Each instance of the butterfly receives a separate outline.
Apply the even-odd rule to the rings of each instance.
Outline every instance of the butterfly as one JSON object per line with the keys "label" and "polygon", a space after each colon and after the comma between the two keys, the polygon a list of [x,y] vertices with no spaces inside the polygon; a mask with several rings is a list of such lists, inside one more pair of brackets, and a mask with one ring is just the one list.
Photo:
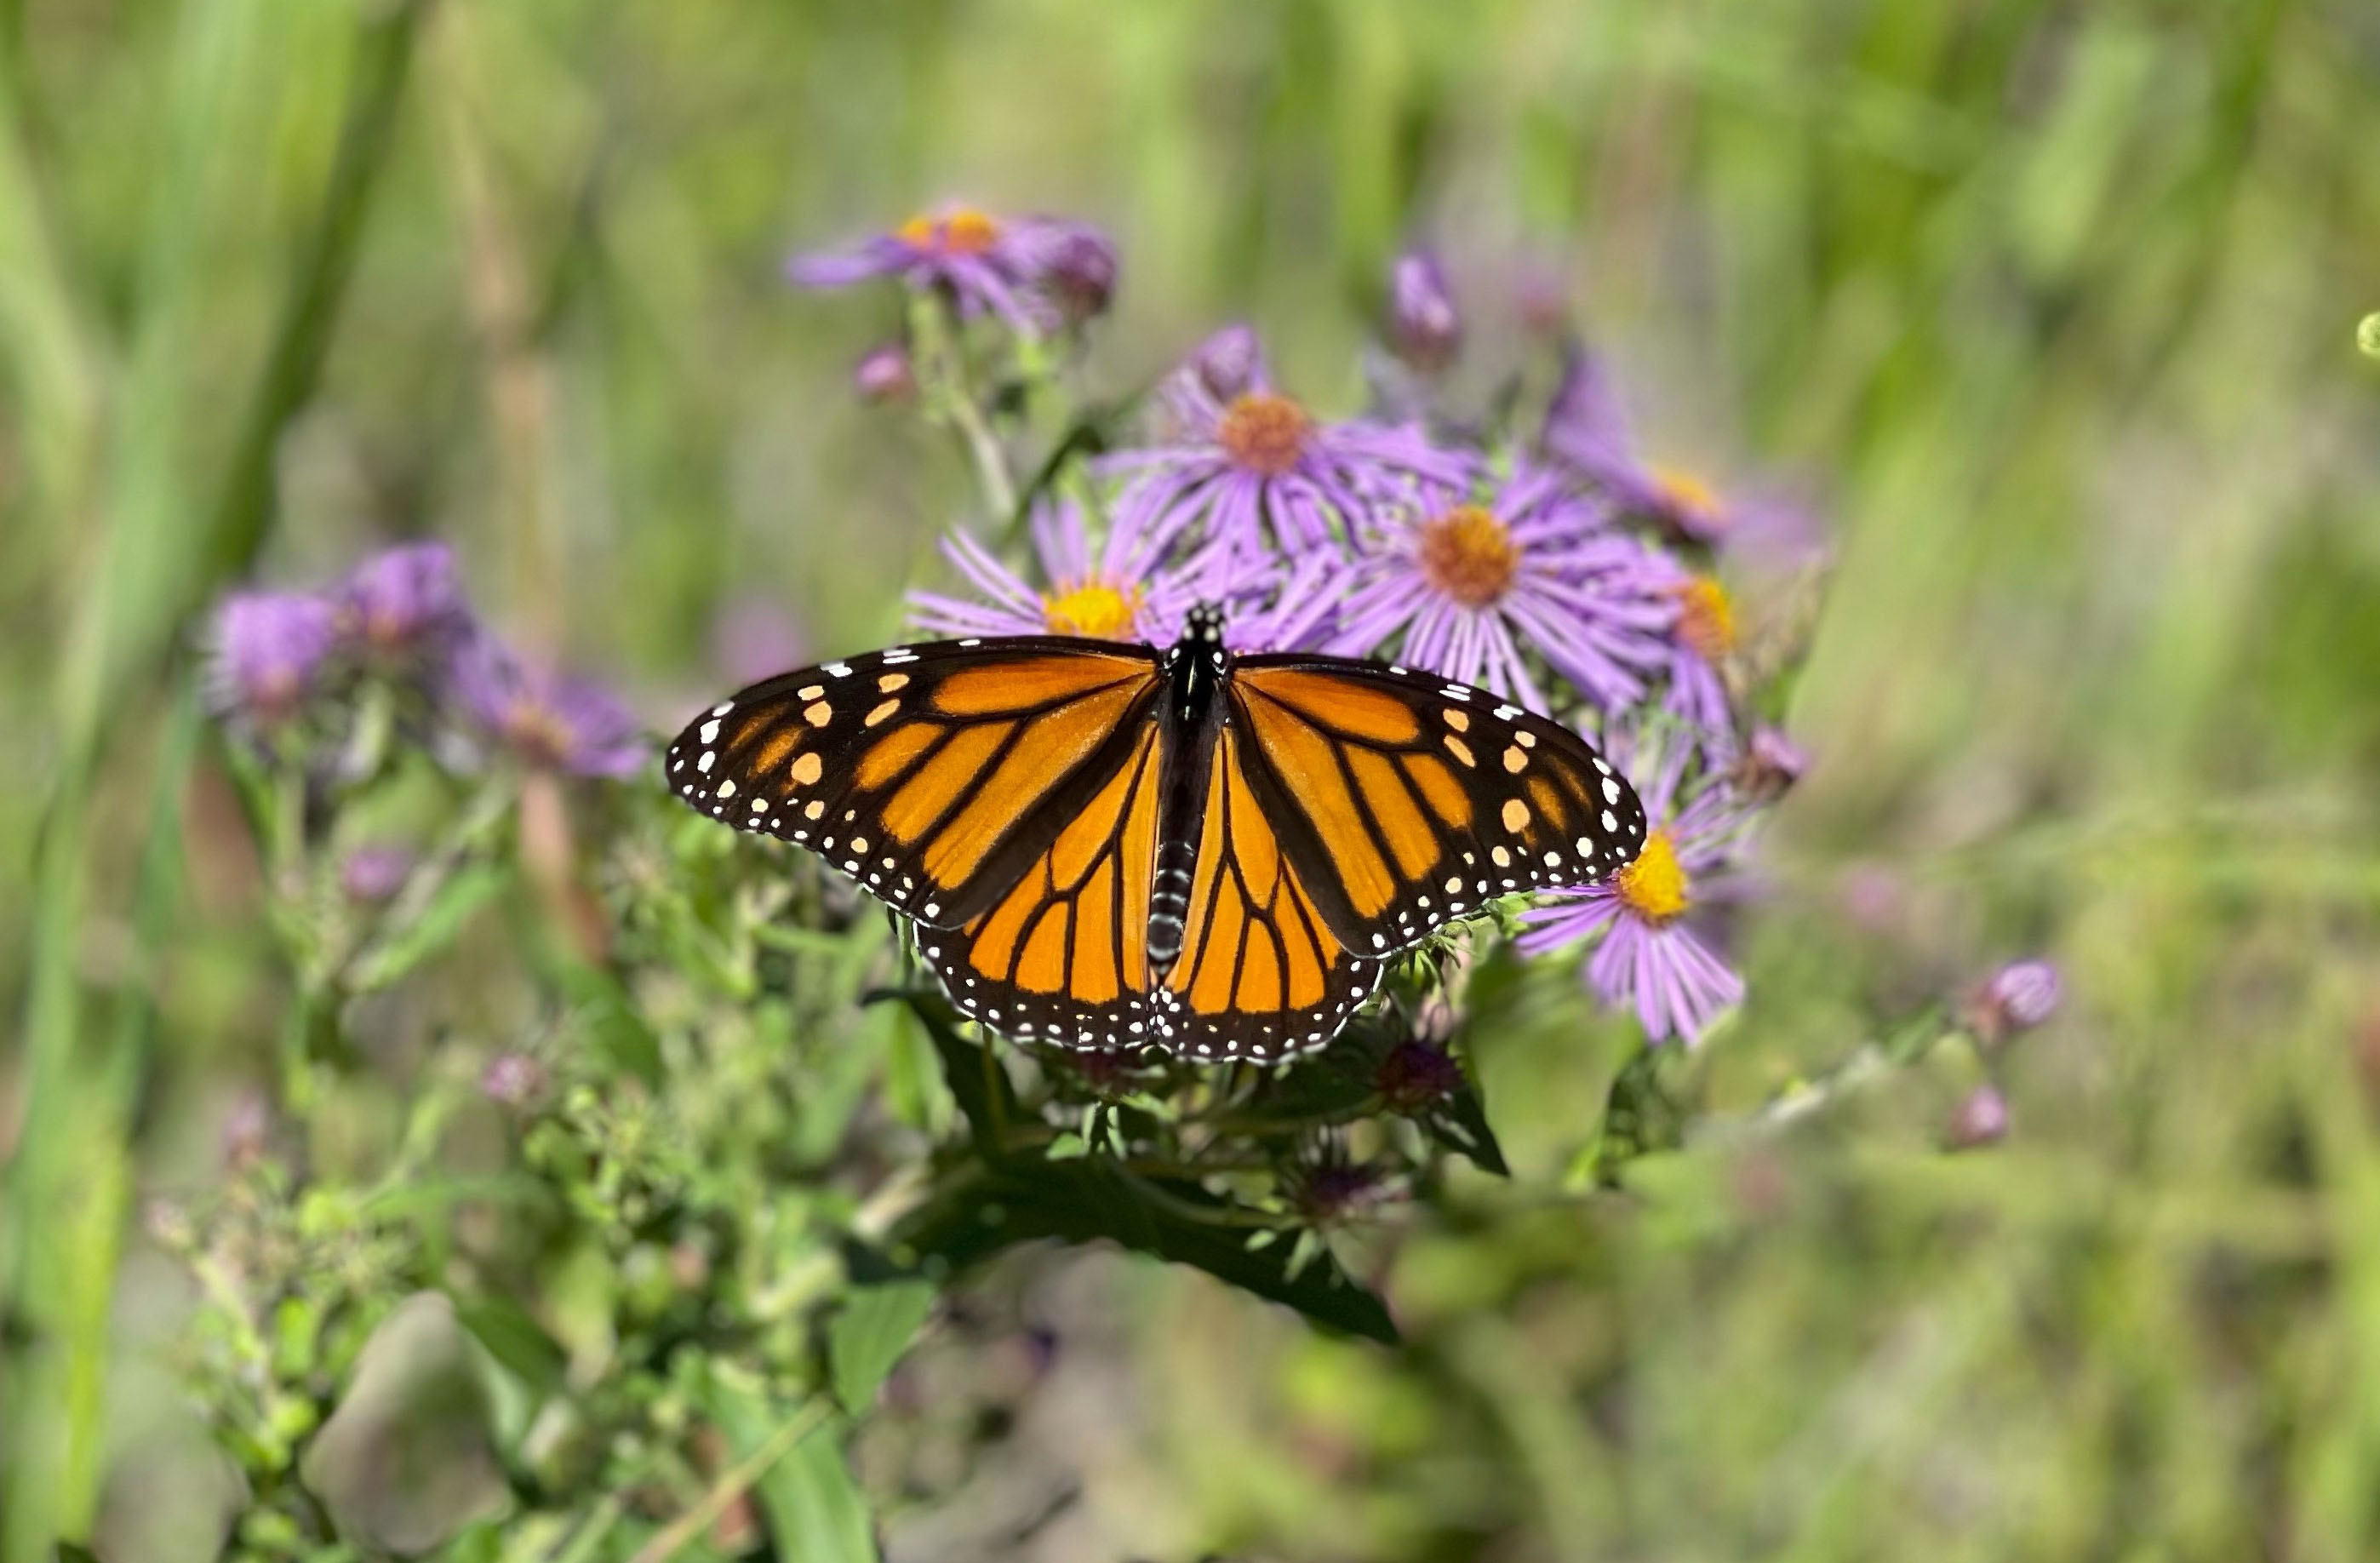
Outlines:
{"label": "butterfly", "polygon": [[918,949],[962,1012],[1013,1038],[1088,1049],[1165,1049],[1202,1061],[1277,1060],[1324,1046],[1376,990],[1390,962],[1447,924],[1509,892],[1600,880],[1633,860],[1646,838],[1645,814],[1629,782],[1574,733],[1485,691],[1382,663],[1309,654],[1234,655],[1223,646],[1220,611],[1202,605],[1171,648],[1060,636],[969,638],[905,647],[783,673],[722,700],[688,724],[665,755],[667,782],[685,803],[713,818],[811,849],[914,925]]}

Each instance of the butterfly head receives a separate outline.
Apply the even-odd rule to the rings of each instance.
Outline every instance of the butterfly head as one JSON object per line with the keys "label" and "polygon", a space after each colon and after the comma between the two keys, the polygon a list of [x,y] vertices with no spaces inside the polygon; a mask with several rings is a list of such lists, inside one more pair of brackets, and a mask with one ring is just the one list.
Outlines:
{"label": "butterfly head", "polygon": [[1187,613],[1183,636],[1184,642],[1195,648],[1213,648],[1221,645],[1225,613],[1220,603],[1207,600],[1193,606]]}

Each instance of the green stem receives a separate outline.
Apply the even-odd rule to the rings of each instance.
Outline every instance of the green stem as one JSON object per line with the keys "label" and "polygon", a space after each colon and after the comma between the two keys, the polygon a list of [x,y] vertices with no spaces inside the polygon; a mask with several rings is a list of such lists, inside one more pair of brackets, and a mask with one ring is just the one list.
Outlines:
{"label": "green stem", "polygon": [[722,1473],[701,1501],[655,1534],[632,1558],[630,1563],[663,1563],[708,1531],[737,1498],[743,1496],[803,1439],[823,1424],[830,1411],[827,1401],[816,1399],[780,1427],[747,1457]]}
{"label": "green stem", "polygon": [[947,424],[958,432],[994,524],[1005,528],[1017,511],[1017,489],[1004,452],[978,399],[966,361],[961,324],[946,298],[936,292],[917,295],[910,309],[910,335],[920,377],[921,404],[929,418]]}
{"label": "green stem", "polygon": [[1011,525],[1018,508],[1014,482],[997,438],[970,393],[963,389],[952,401],[951,418],[963,435],[990,513],[1004,527]]}

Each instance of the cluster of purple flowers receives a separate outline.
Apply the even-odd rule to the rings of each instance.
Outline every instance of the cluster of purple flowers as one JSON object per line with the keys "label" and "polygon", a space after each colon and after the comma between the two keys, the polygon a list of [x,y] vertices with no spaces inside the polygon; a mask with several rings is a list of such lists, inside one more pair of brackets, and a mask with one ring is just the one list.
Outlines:
{"label": "cluster of purple flowers", "polygon": [[420,689],[463,718],[478,734],[532,766],[575,775],[625,778],[641,768],[647,752],[639,722],[616,697],[591,681],[524,659],[474,615],[460,585],[450,548],[435,542],[397,547],[368,558],[342,583],[323,592],[249,591],[234,594],[218,605],[213,622],[208,678],[211,698],[225,717],[261,734],[287,730],[311,711],[336,701],[360,675],[378,674]]}
{"label": "cluster of purple flowers", "polygon": [[[1591,948],[1585,979],[1606,1001],[1634,1012],[1651,1039],[1697,1039],[1744,989],[1711,939],[1703,914],[1726,899],[1753,823],[1801,773],[1803,757],[1780,733],[1753,723],[1741,688],[1738,612],[1719,572],[1738,538],[1809,538],[1805,514],[1773,503],[1734,500],[1642,456],[1608,372],[1534,293],[1508,301],[1551,345],[1559,382],[1534,427],[1477,429],[1443,415],[1435,398],[1463,347],[1464,315],[1438,260],[1415,252],[1392,265],[1382,336],[1399,387],[1361,418],[1330,419],[1276,380],[1256,331],[1234,324],[1200,344],[1153,392],[1140,444],[1102,455],[1030,518],[1031,560],[1019,568],[964,532],[944,546],[972,597],[918,593],[912,601],[921,630],[956,636],[1057,633],[1170,642],[1196,600],[1225,602],[1228,637],[1241,650],[1310,648],[1393,660],[1497,690],[1524,707],[1572,719],[1629,765],[1656,825],[1642,858],[1606,885],[1552,897],[1528,914],[1528,949]],[[788,274],[814,285],[884,276],[945,297],[960,319],[994,317],[1025,333],[1050,330],[1060,235],[1099,254],[1100,302],[1114,280],[1114,248],[1075,224],[996,219],[962,206],[869,240],[853,253],[795,260]]]}

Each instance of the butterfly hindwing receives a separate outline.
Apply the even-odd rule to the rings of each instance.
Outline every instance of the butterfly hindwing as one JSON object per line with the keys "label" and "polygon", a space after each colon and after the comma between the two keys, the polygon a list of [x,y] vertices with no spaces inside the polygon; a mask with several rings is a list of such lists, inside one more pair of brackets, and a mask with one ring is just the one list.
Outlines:
{"label": "butterfly hindwing", "polygon": [[1160,684],[1155,656],[1144,648],[1056,636],[904,647],[782,674],[737,693],[689,724],[665,755],[667,782],[689,806],[747,830],[765,832],[812,849],[879,898],[929,927],[954,927],[978,915],[1005,891],[1129,757]]}
{"label": "butterfly hindwing", "polygon": [[980,915],[957,930],[920,929],[918,946],[962,1012],[1013,1037],[1087,1048],[1128,1048],[1163,1040],[1161,1021],[1150,1009],[1148,939],[1152,865],[1158,824],[1160,736],[1155,722],[1143,722],[1127,758],[1070,817],[1011,886]]}
{"label": "butterfly hindwing", "polygon": [[1251,785],[1239,735],[1228,727],[1221,734],[1209,775],[1184,929],[1182,952],[1160,996],[1173,1045],[1193,1059],[1274,1060],[1325,1045],[1379,985],[1382,963],[1354,959],[1325,921]]}
{"label": "butterfly hindwing", "polygon": [[1248,781],[1328,924],[1357,956],[1378,959],[1412,947],[1447,923],[1506,893],[1597,881],[1633,859],[1645,839],[1645,817],[1634,792],[1597,753],[1562,725],[1522,709],[1490,692],[1381,665],[1284,654],[1243,658],[1231,679],[1233,723],[1246,733]]}

